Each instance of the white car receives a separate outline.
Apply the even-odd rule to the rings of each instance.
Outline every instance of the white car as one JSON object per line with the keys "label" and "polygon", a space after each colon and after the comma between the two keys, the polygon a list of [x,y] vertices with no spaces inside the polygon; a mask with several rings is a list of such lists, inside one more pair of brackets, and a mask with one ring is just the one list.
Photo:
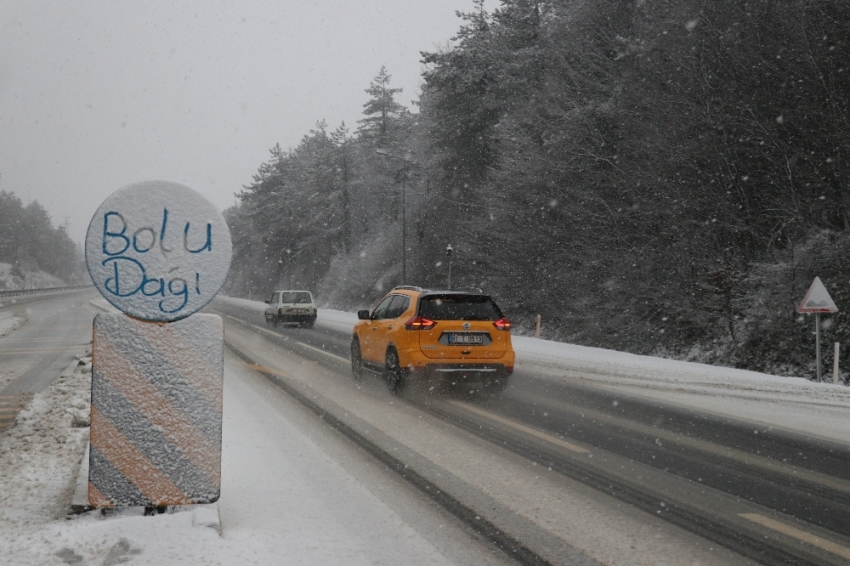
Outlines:
{"label": "white car", "polygon": [[308,328],[312,327],[317,317],[317,310],[314,305],[312,294],[303,290],[283,290],[274,292],[269,300],[265,301],[267,305],[264,312],[266,324],[277,326],[282,323],[295,323]]}

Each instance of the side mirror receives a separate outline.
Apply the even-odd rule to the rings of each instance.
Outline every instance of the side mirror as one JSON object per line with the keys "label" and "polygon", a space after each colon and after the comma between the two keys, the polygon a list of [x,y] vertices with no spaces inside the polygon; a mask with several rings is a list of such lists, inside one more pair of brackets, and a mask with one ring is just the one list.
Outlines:
{"label": "side mirror", "polygon": [[359,320],[369,320],[370,318],[370,314],[368,310],[359,310],[357,314]]}
{"label": "side mirror", "polygon": [[270,304],[270,301],[268,300],[263,301],[266,303],[264,304]]}

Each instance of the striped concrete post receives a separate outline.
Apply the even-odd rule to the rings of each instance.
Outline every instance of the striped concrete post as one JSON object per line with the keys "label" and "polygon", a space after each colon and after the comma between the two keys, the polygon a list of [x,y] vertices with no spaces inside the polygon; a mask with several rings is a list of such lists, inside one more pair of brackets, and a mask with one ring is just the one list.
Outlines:
{"label": "striped concrete post", "polygon": [[145,322],[120,314],[100,314],[94,320],[91,416],[91,444],[89,464],[89,502],[96,507],[127,506],[158,506],[216,502],[220,493],[223,362],[223,327],[221,318],[214,315],[197,315],[172,323]]}

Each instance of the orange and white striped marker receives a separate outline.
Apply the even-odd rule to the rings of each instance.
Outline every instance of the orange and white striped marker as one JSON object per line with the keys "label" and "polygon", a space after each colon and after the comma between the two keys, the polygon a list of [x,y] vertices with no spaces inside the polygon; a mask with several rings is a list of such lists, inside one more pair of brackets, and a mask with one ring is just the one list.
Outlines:
{"label": "orange and white striped marker", "polygon": [[219,316],[201,314],[170,323],[140,321],[122,314],[99,314],[94,319],[89,488],[89,501],[95,507],[130,506],[158,506],[216,502],[220,493],[223,362],[223,323]]}

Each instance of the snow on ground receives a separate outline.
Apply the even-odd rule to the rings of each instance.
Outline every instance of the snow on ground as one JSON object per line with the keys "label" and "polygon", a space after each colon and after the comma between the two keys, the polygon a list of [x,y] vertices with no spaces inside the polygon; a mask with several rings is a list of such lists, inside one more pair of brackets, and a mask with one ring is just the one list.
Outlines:
{"label": "snow on ground", "polygon": [[[766,426],[822,437],[829,440],[850,444],[850,387],[828,383],[815,383],[804,378],[778,376],[739,369],[632,354],[599,348],[581,346],[528,337],[513,336],[512,341],[517,357],[517,366],[553,380],[579,380],[587,384],[747,421]],[[358,320],[356,314],[329,309],[318,309],[316,327],[349,333]],[[265,306],[262,302],[219,296],[223,300],[261,314]]]}
{"label": "snow on ground", "polygon": [[778,376],[731,368],[644,356],[523,337],[512,337],[517,356],[517,365],[553,380],[572,380],[618,392],[728,417],[764,426],[850,444],[850,387],[828,383],[816,383],[803,378]]}
{"label": "snow on ground", "polygon": [[134,564],[251,564],[251,560],[235,559],[232,551],[221,560],[221,540],[216,530],[199,524],[198,517],[192,509],[145,518],[141,508],[124,509],[107,515],[94,512],[68,517],[74,485],[89,436],[88,419],[91,384],[91,357],[85,357],[72,364],[55,383],[38,394],[18,416],[14,427],[0,434],[0,563],[21,566],[44,566],[70,564],[112,566],[130,561]]}
{"label": "snow on ground", "polygon": [[[0,562],[21,565],[104,564],[242,564],[273,565],[285,560],[301,564],[348,563],[400,563],[413,556],[429,562],[442,559],[412,530],[388,546],[363,544],[371,534],[361,528],[370,524],[398,524],[391,510],[346,475],[315,443],[292,430],[260,429],[246,415],[267,405],[264,410],[279,411],[271,403],[232,388],[225,392],[225,428],[221,509],[223,537],[200,516],[201,508],[184,508],[152,517],[143,517],[139,507],[105,515],[93,511],[67,520],[65,515],[88,436],[87,422],[91,359],[83,358],[54,384],[35,396],[18,418],[16,426],[0,434]],[[519,366],[551,380],[581,380],[591,385],[809,433],[847,442],[850,437],[850,388],[721,367],[641,356],[523,337],[513,337]],[[348,333],[358,318],[352,313],[320,309],[316,326]],[[262,315],[264,303],[220,297]],[[285,438],[287,450],[271,449],[272,438]],[[274,477],[264,476],[269,468],[256,464],[265,458],[273,464]],[[270,492],[268,485],[284,486]],[[369,517],[358,523],[353,517]]]}
{"label": "snow on ground", "polygon": [[91,305],[105,312],[116,313],[122,312],[112,306],[105,298],[99,297],[88,301]]}
{"label": "snow on ground", "polygon": [[9,311],[2,311],[0,314],[0,338],[7,336],[22,326],[26,319],[25,317],[15,315]]}
{"label": "snow on ground", "polygon": [[376,564],[435,565],[452,563],[425,537],[396,513],[383,499],[393,497],[396,486],[386,484],[377,494],[326,452],[320,438],[309,438],[298,430],[298,418],[287,405],[286,393],[271,390],[267,382],[232,359],[226,364],[222,486],[222,495],[219,505],[225,543],[251,552],[257,564],[335,564],[358,565]]}
{"label": "snow on ground", "polygon": [[[0,563],[19,566],[110,565],[129,563],[140,565],[201,564],[274,566],[282,563],[313,565],[338,564],[364,565],[371,564],[453,564],[375,494],[325,453],[323,447],[297,430],[287,409],[270,397],[267,383],[238,364],[229,362],[226,372],[222,475],[221,522],[225,529],[220,537],[217,517],[211,521],[202,513],[214,506],[178,507],[156,516],[143,516],[143,508],[120,509],[106,514],[96,511],[67,516],[77,472],[88,438],[88,397],[91,385],[91,364],[88,356],[52,386],[38,394],[17,419],[15,427],[0,434]],[[250,375],[236,377],[235,372],[246,372]]]}
{"label": "snow on ground", "polygon": [[76,361],[75,371],[67,371],[54,384],[36,395],[16,419],[16,425],[0,434],[0,537],[0,556],[10,564],[48,564],[52,561],[39,558],[31,559],[31,549],[48,543],[51,537],[43,531],[64,516],[69,505],[77,468],[88,440],[88,428],[73,425],[87,425],[88,395],[90,388],[90,362],[84,358],[81,365]]}
{"label": "snow on ground", "polygon": [[8,263],[0,262],[0,289],[7,290],[60,287],[66,285],[63,281],[52,275],[40,270],[31,271],[27,270],[15,272],[14,267]]}
{"label": "snow on ground", "polygon": [[[0,390],[2,390],[10,383],[19,377],[26,368],[28,364],[23,360],[6,360],[0,367]],[[10,335],[20,328],[27,321],[25,316],[16,315],[10,310],[0,311],[0,339]]]}

